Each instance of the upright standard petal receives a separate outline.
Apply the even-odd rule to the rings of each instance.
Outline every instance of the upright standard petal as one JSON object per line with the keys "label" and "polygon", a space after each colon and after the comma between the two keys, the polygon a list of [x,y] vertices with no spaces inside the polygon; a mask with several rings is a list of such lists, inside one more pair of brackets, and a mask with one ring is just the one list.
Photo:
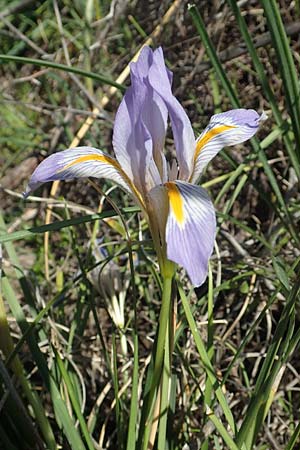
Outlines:
{"label": "upright standard petal", "polygon": [[204,168],[215,155],[226,146],[230,146],[244,142],[254,136],[258,129],[260,121],[265,119],[266,117],[264,113],[260,116],[256,111],[249,109],[235,109],[212,116],[208,125],[197,140],[194,155],[194,170],[190,179],[191,183],[196,181]]}
{"label": "upright standard petal", "polygon": [[126,172],[132,177],[140,190],[149,190],[156,184],[161,182],[164,178],[164,169],[165,163],[164,156],[162,152],[165,138],[168,112],[166,106],[162,100],[149,84],[148,77],[149,70],[153,61],[153,52],[149,47],[145,47],[142,51],[136,63],[131,63],[131,87],[127,89],[124,97],[118,109],[115,121],[113,137],[113,143],[114,149],[117,159]]}
{"label": "upright standard petal", "polygon": [[128,191],[137,195],[136,190],[131,181],[123,171],[117,161],[113,158],[105,154],[98,149],[90,147],[78,147],[59,152],[53,154],[40,163],[31,176],[29,183],[24,195],[28,196],[30,192],[36,189],[42,184],[49,181],[74,179],[75,178],[85,177],[106,178],[112,180]]}
{"label": "upright standard petal", "polygon": [[207,276],[208,268],[208,261],[212,253],[213,249],[216,230],[216,219],[213,205],[206,191],[202,188],[198,186],[183,182],[176,181],[165,183],[169,200],[169,211],[166,228],[167,257],[185,268],[194,286],[199,286],[204,283]]}
{"label": "upright standard petal", "polygon": [[171,86],[171,78],[169,72],[166,67],[164,61],[163,53],[161,47],[153,53],[153,62],[149,70],[149,81],[152,87],[163,100],[167,106],[171,121],[179,168],[179,178],[183,180],[188,180],[192,172],[193,164],[193,151],[195,147],[195,139],[191,124],[186,113],[178,101],[172,93]]}

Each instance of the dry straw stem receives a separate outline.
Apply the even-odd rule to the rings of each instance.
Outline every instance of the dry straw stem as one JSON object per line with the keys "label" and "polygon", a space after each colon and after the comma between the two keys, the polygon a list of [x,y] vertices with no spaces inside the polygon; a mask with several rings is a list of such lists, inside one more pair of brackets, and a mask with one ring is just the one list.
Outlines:
{"label": "dry straw stem", "polygon": [[[87,118],[77,133],[70,145],[70,147],[77,147],[90,128],[100,112],[100,110],[105,108],[108,104],[112,96],[117,92],[117,87],[111,86],[107,94],[101,99],[99,107],[94,107],[92,112],[93,114]],[[181,4],[181,0],[175,0],[162,18],[160,23],[156,27],[130,61],[131,62],[136,61],[141,51],[144,46],[153,44],[154,40],[160,35],[163,30],[163,28],[170,20],[173,15],[180,6]],[[49,281],[49,261],[48,257],[49,243],[49,234],[47,231],[44,235],[45,270],[45,278]],[[130,72],[130,62],[116,79],[116,83],[122,84],[127,78]],[[51,188],[50,196],[54,197],[58,191],[59,181],[54,181]],[[50,224],[53,206],[49,205],[46,213],[45,224]]]}

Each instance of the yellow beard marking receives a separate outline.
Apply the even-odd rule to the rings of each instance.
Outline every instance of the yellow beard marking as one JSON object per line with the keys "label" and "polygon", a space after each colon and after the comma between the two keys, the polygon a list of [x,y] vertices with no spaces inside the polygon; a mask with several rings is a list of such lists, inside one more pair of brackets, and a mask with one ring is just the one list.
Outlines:
{"label": "yellow beard marking", "polygon": [[198,141],[196,145],[196,148],[194,157],[194,161],[196,161],[203,147],[212,139],[218,135],[222,133],[231,129],[236,128],[236,126],[222,125],[213,128],[203,135]]}
{"label": "yellow beard marking", "polygon": [[170,205],[173,213],[178,223],[182,225],[184,222],[184,216],[183,201],[182,197],[178,188],[174,182],[168,182],[164,184],[167,189],[168,196]]}
{"label": "yellow beard marking", "polygon": [[105,164],[113,166],[117,171],[121,177],[136,196],[140,202],[143,208],[145,205],[144,200],[140,193],[136,188],[132,181],[122,169],[118,162],[114,159],[106,155],[91,154],[89,155],[81,156],[76,159],[68,164],[58,171],[58,173],[63,171],[74,165],[90,161],[98,161]]}

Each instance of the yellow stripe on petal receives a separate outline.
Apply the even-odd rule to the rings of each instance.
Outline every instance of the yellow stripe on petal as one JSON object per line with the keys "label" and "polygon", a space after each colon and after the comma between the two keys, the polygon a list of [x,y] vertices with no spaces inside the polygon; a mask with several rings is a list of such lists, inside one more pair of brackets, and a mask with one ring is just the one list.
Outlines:
{"label": "yellow stripe on petal", "polygon": [[142,196],[126,173],[122,169],[119,163],[115,159],[110,157],[106,155],[92,154],[84,155],[77,158],[73,161],[67,164],[56,173],[58,173],[68,169],[74,165],[86,162],[97,161],[114,167],[118,171],[120,175],[134,194],[135,194],[137,198],[140,202],[142,207],[145,208],[145,204],[144,200]]}
{"label": "yellow stripe on petal", "polygon": [[74,165],[85,162],[93,161],[97,161],[101,162],[105,164],[111,165],[118,170],[120,170],[121,169],[118,163],[118,162],[106,155],[91,154],[89,155],[85,155],[78,158],[68,164],[58,171],[60,172],[65,170]]}
{"label": "yellow stripe on petal", "polygon": [[238,128],[235,126],[225,125],[221,125],[216,127],[215,127],[210,130],[201,137],[198,141],[196,145],[196,148],[194,158],[195,162],[198,157],[203,147],[212,139],[218,135],[226,131],[228,131],[234,128]]}
{"label": "yellow stripe on petal", "polygon": [[167,189],[168,196],[171,209],[178,223],[182,225],[183,224],[185,220],[184,215],[183,200],[180,192],[179,189],[174,182],[168,182],[164,184]]}

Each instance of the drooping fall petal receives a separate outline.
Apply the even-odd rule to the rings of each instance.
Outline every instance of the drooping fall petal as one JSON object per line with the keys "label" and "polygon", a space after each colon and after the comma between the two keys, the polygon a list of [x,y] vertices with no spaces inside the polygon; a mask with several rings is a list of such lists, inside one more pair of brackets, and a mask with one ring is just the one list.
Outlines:
{"label": "drooping fall petal", "polygon": [[258,129],[260,121],[265,119],[265,114],[259,115],[256,111],[249,109],[236,109],[217,114],[211,117],[209,124],[201,134],[197,140],[194,155],[194,171],[190,181],[192,183],[196,181],[204,168],[217,153],[225,147],[241,143],[249,139],[254,136]]}
{"label": "drooping fall petal", "polygon": [[166,228],[167,257],[182,266],[187,272],[193,285],[200,286],[205,280],[207,276],[208,266],[208,261],[212,253],[213,249],[216,230],[216,219],[213,205],[206,191],[202,188],[198,186],[183,182],[176,181],[165,184],[169,200],[169,211]]}
{"label": "drooping fall petal", "polygon": [[129,192],[135,191],[131,181],[123,171],[115,159],[107,155],[98,149],[91,147],[78,147],[55,153],[48,157],[36,168],[31,177],[24,195],[28,196],[30,192],[36,189],[42,184],[49,181],[62,180],[67,180],[85,177],[106,178],[115,182]]}

